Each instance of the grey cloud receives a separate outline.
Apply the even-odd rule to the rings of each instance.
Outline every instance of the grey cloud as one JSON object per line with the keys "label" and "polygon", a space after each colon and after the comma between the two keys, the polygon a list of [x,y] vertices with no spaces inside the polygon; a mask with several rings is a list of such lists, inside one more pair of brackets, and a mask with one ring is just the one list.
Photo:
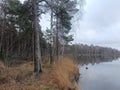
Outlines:
{"label": "grey cloud", "polygon": [[119,11],[120,7],[120,0],[90,0],[94,3],[90,3],[90,6],[88,2],[88,7],[86,9],[86,13],[84,17],[84,19],[93,25],[92,27],[94,28],[95,27],[101,28],[102,27],[107,27],[117,22],[119,22],[120,18],[119,15],[120,17],[120,9]]}
{"label": "grey cloud", "polygon": [[81,22],[75,24],[74,26],[76,26],[75,28],[76,32],[75,41],[77,44],[78,42],[80,43],[93,44],[98,45],[111,47],[115,48],[120,49],[120,9],[119,11],[120,7],[120,0],[86,0],[86,4],[85,11],[82,21],[79,21]]}

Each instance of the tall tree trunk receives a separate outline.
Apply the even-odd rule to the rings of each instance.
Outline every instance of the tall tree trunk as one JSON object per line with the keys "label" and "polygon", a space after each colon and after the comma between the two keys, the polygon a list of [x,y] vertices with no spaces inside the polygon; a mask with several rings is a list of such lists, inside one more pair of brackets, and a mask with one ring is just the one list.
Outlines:
{"label": "tall tree trunk", "polygon": [[6,58],[7,54],[7,49],[6,51],[7,47],[6,46],[7,44],[3,46],[4,43],[7,43],[5,42],[7,38],[8,37],[4,38],[4,37],[6,26],[6,2],[8,1],[4,1],[4,7],[3,5],[4,11],[3,9],[4,13],[3,16],[4,14],[3,19],[3,27],[2,31],[1,44],[2,57],[3,57],[5,63],[7,60]]}
{"label": "tall tree trunk", "polygon": [[[41,57],[40,44],[40,38],[39,27],[38,16],[37,18],[38,11],[38,7],[37,0],[33,0],[33,12],[34,18],[33,22],[34,32],[34,74],[37,75],[41,72],[42,72],[42,61]],[[41,28],[40,27],[40,29],[41,29]]]}
{"label": "tall tree trunk", "polygon": [[[53,25],[53,11],[51,9],[51,33],[52,31],[51,44],[53,45],[50,45],[50,50],[51,48],[50,52],[51,50],[50,55],[50,63],[53,64],[54,62],[54,38]],[[52,0],[51,1],[52,3]]]}
{"label": "tall tree trunk", "polygon": [[0,45],[0,51],[2,55],[2,48],[3,44],[2,46],[3,40],[3,32],[5,28],[5,17],[3,21],[3,26],[1,32]]}
{"label": "tall tree trunk", "polygon": [[64,53],[65,45],[63,43],[62,50],[61,56],[63,57]]}
{"label": "tall tree trunk", "polygon": [[58,45],[59,45],[58,37],[58,33],[59,25],[58,27],[59,21],[58,23],[59,18],[57,16],[56,18],[56,52],[57,60],[59,58],[58,47],[59,49]]}

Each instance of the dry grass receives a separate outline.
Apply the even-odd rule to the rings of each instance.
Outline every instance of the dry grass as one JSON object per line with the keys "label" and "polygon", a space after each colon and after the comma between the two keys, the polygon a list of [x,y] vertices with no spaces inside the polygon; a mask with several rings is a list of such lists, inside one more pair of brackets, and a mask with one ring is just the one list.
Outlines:
{"label": "dry grass", "polygon": [[[67,59],[62,59],[58,61],[57,60],[56,64],[53,65],[51,69],[52,69],[51,72],[44,74],[43,74],[42,78],[46,78],[47,82],[48,83],[44,83],[51,87],[53,88],[53,90],[60,88],[58,89],[63,90],[79,90],[77,85],[77,81],[79,78],[79,70],[77,66],[74,61]],[[49,77],[48,75],[49,73]]]}
{"label": "dry grass", "polygon": [[[9,68],[4,66],[4,65],[1,61],[0,64],[0,73],[1,71],[0,76],[0,90],[26,90],[28,89],[24,86],[30,81],[32,81],[31,76],[33,69],[33,65],[31,65],[31,62],[24,64],[21,65],[16,67],[9,67]],[[27,90],[31,90],[33,89],[29,89]],[[33,90],[35,90],[34,88]]]}
{"label": "dry grass", "polygon": [[4,67],[4,65],[1,61],[0,64],[0,90],[79,90],[77,86],[76,80],[77,81],[79,77],[79,70],[77,66],[72,60],[67,59],[63,59],[58,61],[51,67],[48,62],[46,66],[44,63],[45,69],[44,67],[44,71],[39,77],[35,77],[32,75],[33,69],[33,63],[31,62],[26,63],[18,66],[16,67],[12,67],[8,68]]}

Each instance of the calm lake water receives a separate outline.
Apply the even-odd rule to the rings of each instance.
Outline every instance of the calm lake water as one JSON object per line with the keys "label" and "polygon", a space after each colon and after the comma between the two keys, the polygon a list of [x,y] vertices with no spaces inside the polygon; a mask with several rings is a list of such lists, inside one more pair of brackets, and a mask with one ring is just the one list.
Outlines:
{"label": "calm lake water", "polygon": [[[92,64],[83,65],[79,65],[80,69],[81,77],[80,75],[79,85],[82,89],[83,90],[120,90],[120,59],[116,59],[118,60],[114,60],[110,62],[104,62]],[[85,68],[88,67],[88,69]]]}

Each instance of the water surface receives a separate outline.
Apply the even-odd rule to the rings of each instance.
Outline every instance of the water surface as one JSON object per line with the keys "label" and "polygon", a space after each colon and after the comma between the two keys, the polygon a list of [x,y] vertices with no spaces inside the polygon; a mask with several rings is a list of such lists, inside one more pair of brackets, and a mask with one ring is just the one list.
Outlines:
{"label": "water surface", "polygon": [[[105,62],[99,63],[92,65],[94,64],[83,65],[82,67],[80,64],[79,68],[80,66],[80,70],[81,76],[80,77],[79,84],[82,89],[83,90],[120,90],[120,59],[116,60],[111,61],[113,62]],[[85,68],[88,67],[88,69]]]}

